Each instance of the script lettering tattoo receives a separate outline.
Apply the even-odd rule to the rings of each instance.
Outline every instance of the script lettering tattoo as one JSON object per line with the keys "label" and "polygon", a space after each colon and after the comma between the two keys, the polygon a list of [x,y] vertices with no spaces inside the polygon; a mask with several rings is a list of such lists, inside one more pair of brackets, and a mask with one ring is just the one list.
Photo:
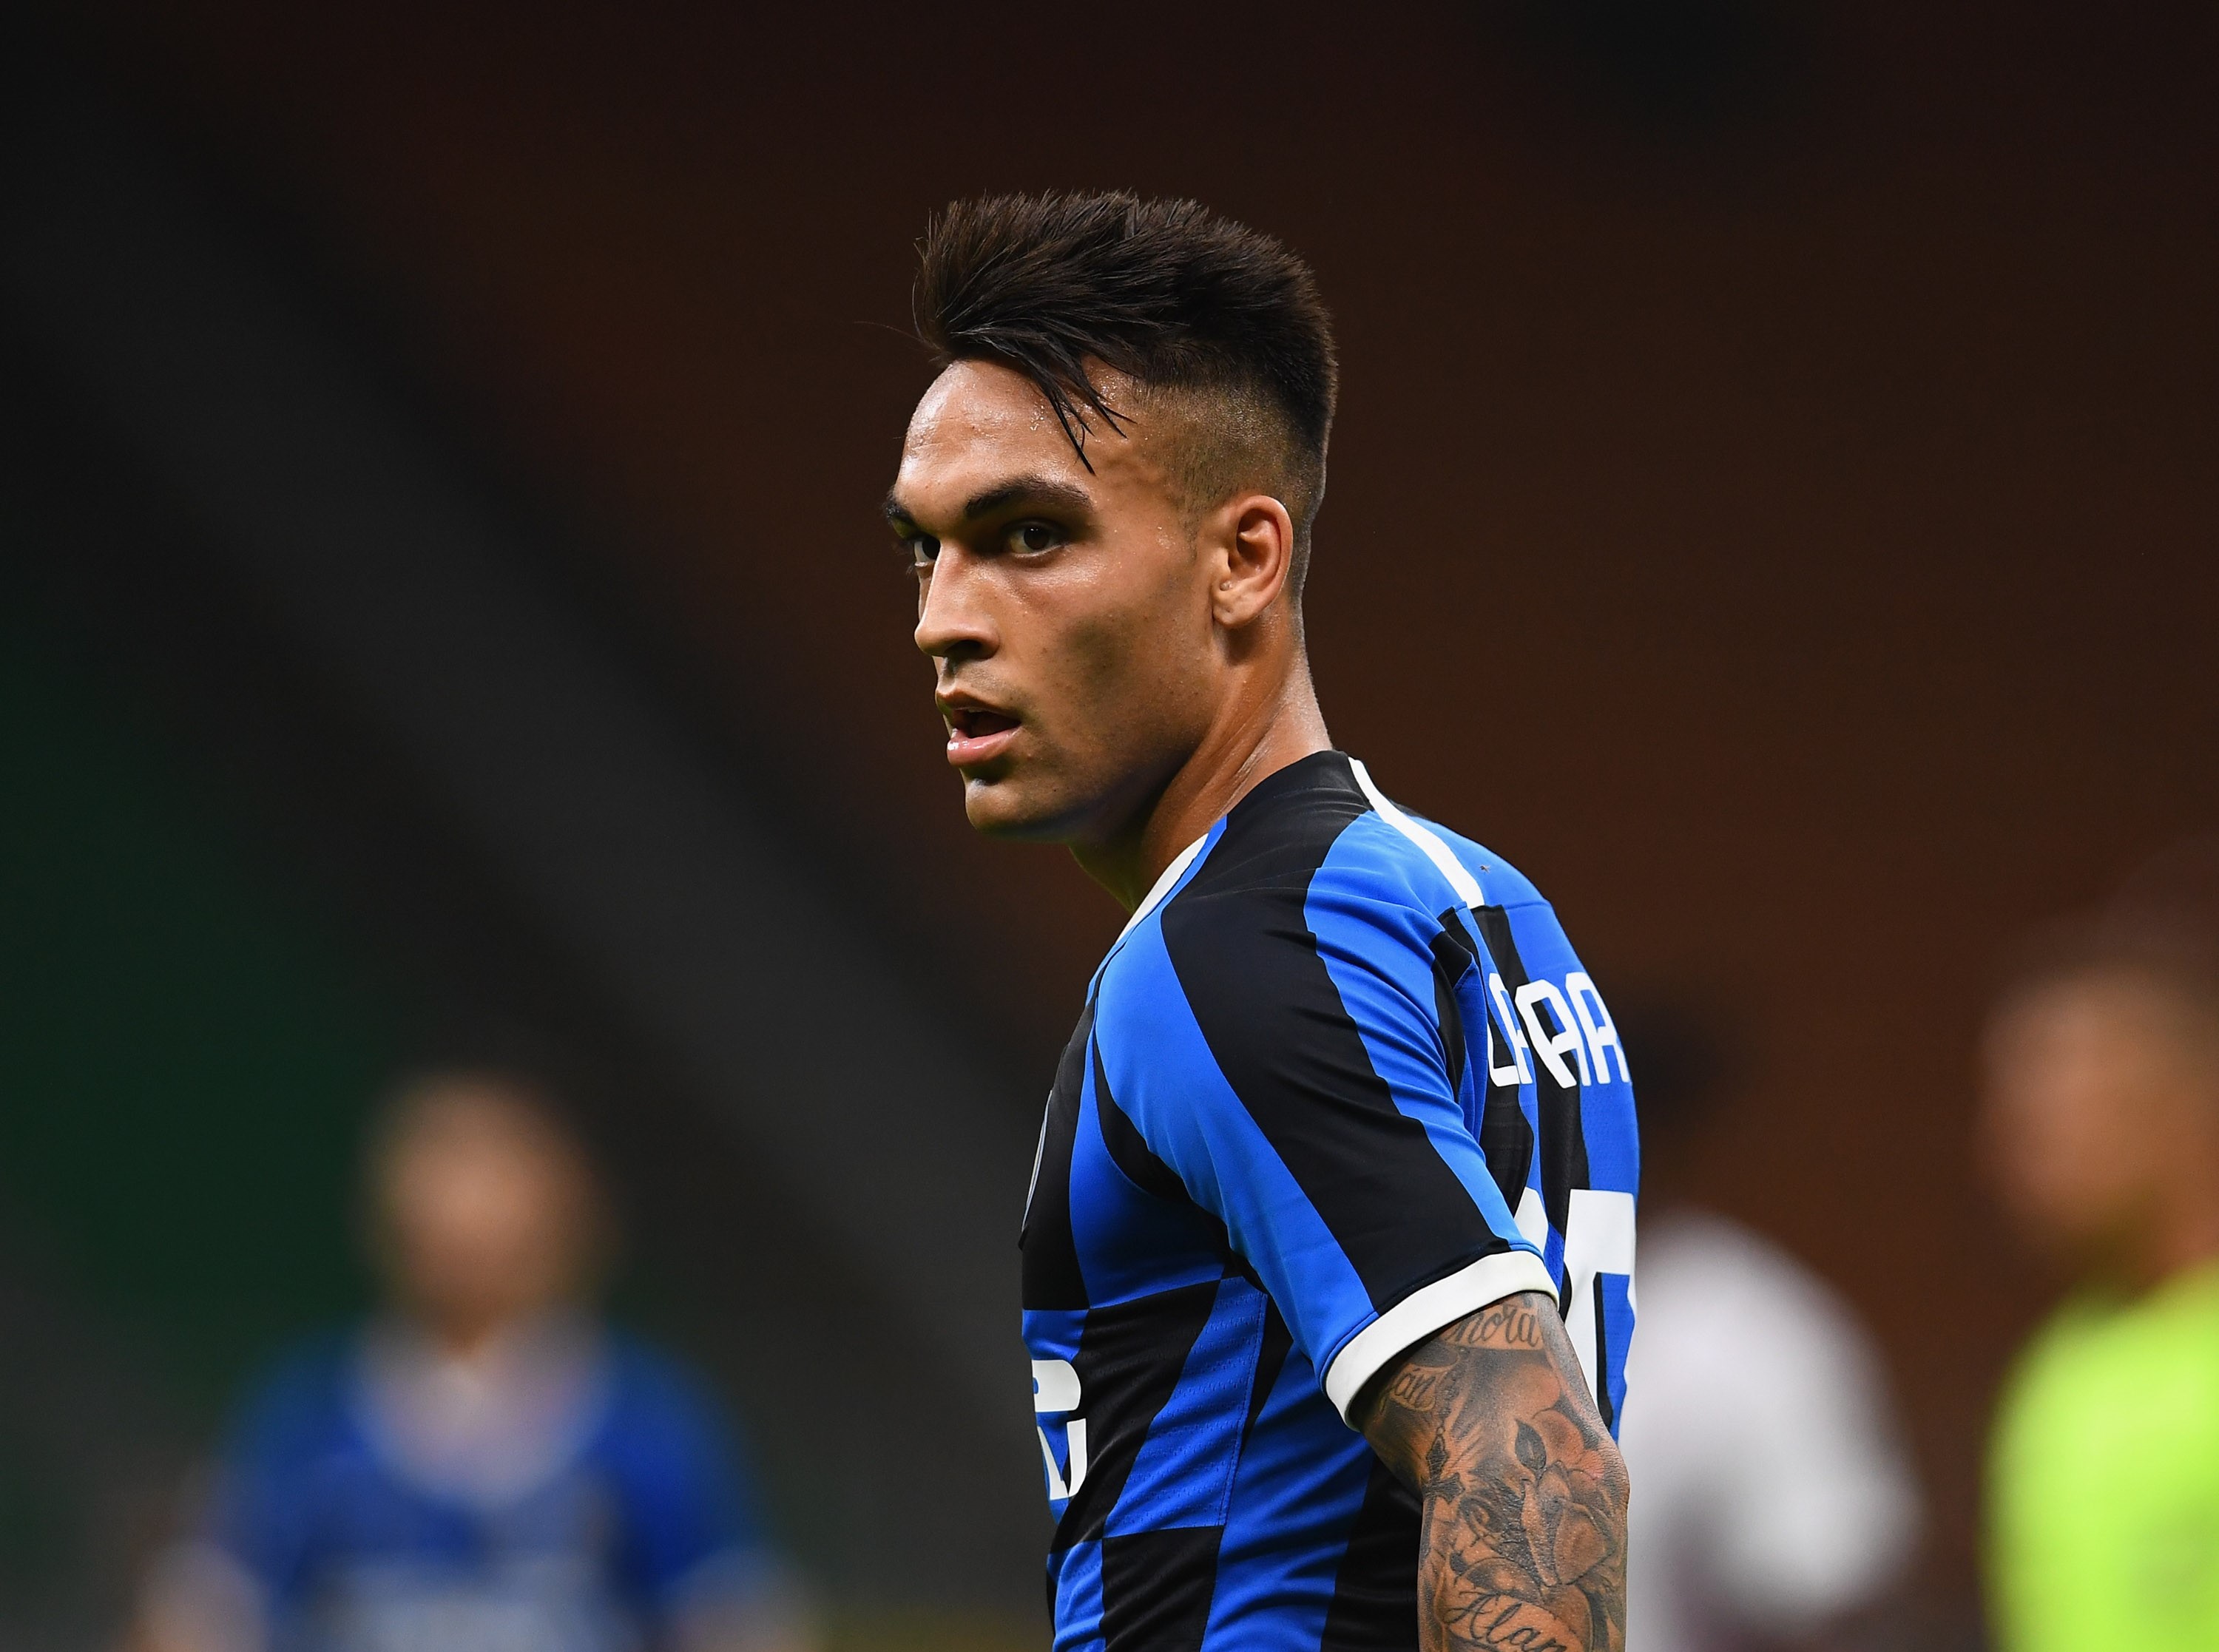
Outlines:
{"label": "script lettering tattoo", "polygon": [[1450,1326],[1403,1355],[1357,1413],[1365,1434],[1384,1462],[1418,1493],[1421,1518],[1419,1599],[1420,1643],[1426,1652],[1621,1652],[1625,1630],[1626,1472],[1597,1413],[1552,1301],[1530,1292],[1495,1304]]}

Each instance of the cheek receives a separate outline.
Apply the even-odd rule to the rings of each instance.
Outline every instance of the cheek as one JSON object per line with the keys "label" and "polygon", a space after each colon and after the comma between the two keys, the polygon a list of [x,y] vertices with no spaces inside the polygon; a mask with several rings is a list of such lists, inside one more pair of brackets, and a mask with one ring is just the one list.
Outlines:
{"label": "cheek", "polygon": [[1203,650],[1197,645],[1179,590],[1159,588],[1135,590],[1100,589],[1085,593],[1060,617],[1045,616],[1038,632],[1045,647],[1041,678],[1047,705],[1072,745],[1121,745],[1174,720],[1197,697]]}
{"label": "cheek", "polygon": [[1103,780],[1119,773],[1158,767],[1170,755],[1190,743],[1207,721],[1208,688],[1197,672],[1195,652],[1159,630],[1142,627],[1080,640],[1074,649],[1070,720],[1064,724],[1065,748]]}
{"label": "cheek", "polygon": [[1998,1146],[2013,1199],[2041,1214],[2071,1226],[2101,1225],[2134,1196],[2138,1186],[2140,1144],[2131,1133],[2116,1127],[2114,1113],[2088,1096],[2054,1095],[2015,1113],[2005,1127],[2008,1133]]}

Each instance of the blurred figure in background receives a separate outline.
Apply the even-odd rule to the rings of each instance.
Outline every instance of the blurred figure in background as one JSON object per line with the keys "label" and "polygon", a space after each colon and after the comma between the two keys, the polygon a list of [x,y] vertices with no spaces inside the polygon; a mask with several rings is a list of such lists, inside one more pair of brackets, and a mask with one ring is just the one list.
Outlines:
{"label": "blurred figure in background", "polygon": [[451,1072],[423,1079],[398,1096],[374,1133],[367,1166],[374,1253],[389,1299],[386,1311],[355,1332],[301,1349],[253,1395],[227,1450],[204,1528],[155,1568],[134,1634],[138,1652],[795,1652],[808,1639],[794,1587],[754,1520],[749,1489],[713,1403],[688,1375],[597,1321],[591,1301],[612,1236],[606,1200],[581,1143],[530,1087],[500,1075]]}
{"label": "blurred figure in background", "polygon": [[2168,911],[2127,907],[2056,937],[1999,1001],[1986,1029],[1984,1123],[1988,1161],[2000,1193],[2025,1234],[2074,1282],[2074,1291],[2023,1353],[2005,1389],[1990,1462],[1989,1559],[1996,1630],[2005,1652],[2219,1647],[2219,929],[2186,908]]}
{"label": "blurred figure in background", "polygon": [[1660,1004],[1622,1006],[1619,1020],[1639,1078],[1644,1156],[1638,1313],[1622,1440],[1632,1481],[1627,1652],[1720,1652],[1852,1645],[1860,1620],[1899,1581],[1920,1529],[1920,1500],[1875,1348],[1846,1303],[1810,1270],[1755,1231],[1688,1202],[1688,1188],[1712,1115],[1731,1077],[1720,1046],[1700,1019]]}

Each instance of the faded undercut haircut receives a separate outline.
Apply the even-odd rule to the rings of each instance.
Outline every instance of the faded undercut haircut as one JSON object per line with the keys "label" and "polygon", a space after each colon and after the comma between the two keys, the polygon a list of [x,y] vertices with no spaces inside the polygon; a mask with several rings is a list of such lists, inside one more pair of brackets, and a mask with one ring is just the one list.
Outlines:
{"label": "faded undercut haircut", "polygon": [[2006,1011],[2050,989],[2118,981],[2155,993],[2168,1007],[2176,1050],[2193,1055],[2219,1075],[2219,934],[2205,915],[2179,908],[2143,907],[2120,901],[2099,913],[2060,920],[2039,931],[2016,950],[1996,1008]]}
{"label": "faded undercut haircut", "polygon": [[1124,191],[1000,196],[954,202],[930,224],[914,301],[917,331],[941,368],[958,360],[992,360],[1023,374],[1041,389],[1083,462],[1094,428],[1121,432],[1134,409],[1112,407],[1089,370],[1098,363],[1136,381],[1147,412],[1161,411],[1183,423],[1174,472],[1190,520],[1246,487],[1278,497],[1296,527],[1290,589],[1297,602],[1307,571],[1312,527],[1322,496],[1338,373],[1330,319],[1308,266],[1279,242],[1188,200],[1147,201]]}

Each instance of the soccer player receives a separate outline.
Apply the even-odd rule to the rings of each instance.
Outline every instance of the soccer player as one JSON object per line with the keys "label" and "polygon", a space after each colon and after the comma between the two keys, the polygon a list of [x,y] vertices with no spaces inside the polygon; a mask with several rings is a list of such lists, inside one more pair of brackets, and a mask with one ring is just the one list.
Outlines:
{"label": "soccer player", "polygon": [[683,1368],[603,1324],[589,1301],[606,1219],[599,1183],[582,1145],[532,1087],[500,1073],[452,1071],[426,1076],[395,1098],[374,1139],[367,1180],[389,1302],[378,1318],[345,1335],[317,1338],[284,1360],[244,1409],[198,1539],[172,1550],[151,1578],[131,1652],[809,1652],[812,1636],[789,1574],[753,1518],[751,1491],[718,1410]]}
{"label": "soccer player", "polygon": [[2013,1215],[2078,1287],[2023,1353],[2004,1394],[1991,1459],[1989,1561],[1998,1646],[2007,1652],[2219,1646],[2219,935],[2185,915],[2105,921],[2064,939],[2004,995],[1986,1028],[1985,1117],[1991,1167]]}
{"label": "soccer player", "polygon": [[[1622,1645],[1626,1485],[1613,1436],[1629,1334],[1637,1148],[1625,1055],[1606,1005],[1534,887],[1491,851],[1396,807],[1327,736],[1305,658],[1302,598],[1335,394],[1334,345],[1310,271],[1283,245],[1193,204],[1107,194],[983,199],[951,207],[925,243],[917,314],[942,370],[913,413],[886,514],[917,569],[918,625],[972,824],[998,836],[1062,842],[1132,917],[1094,978],[1049,1099],[1022,1233],[1023,1326],[1055,1533],[1048,1567],[1056,1648],[1171,1652],[1483,1647],[1565,1652]],[[1433,712],[1458,760],[1515,767],[1517,707],[1475,697]],[[1469,647],[1474,616],[1414,613],[1411,647]]]}

